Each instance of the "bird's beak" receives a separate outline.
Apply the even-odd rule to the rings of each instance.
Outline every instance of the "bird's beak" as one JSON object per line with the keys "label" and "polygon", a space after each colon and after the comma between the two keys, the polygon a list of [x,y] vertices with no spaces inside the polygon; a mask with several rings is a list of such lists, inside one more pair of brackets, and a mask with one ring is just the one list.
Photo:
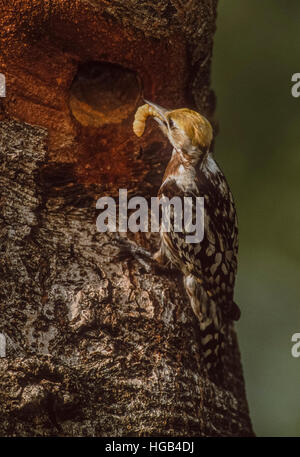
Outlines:
{"label": "bird's beak", "polygon": [[166,115],[168,112],[168,110],[156,104],[145,99],[144,98],[145,103],[146,103],[152,107],[154,108],[158,115],[159,116],[153,116],[153,117],[160,126],[162,126],[164,125],[163,121],[168,122],[166,116]]}

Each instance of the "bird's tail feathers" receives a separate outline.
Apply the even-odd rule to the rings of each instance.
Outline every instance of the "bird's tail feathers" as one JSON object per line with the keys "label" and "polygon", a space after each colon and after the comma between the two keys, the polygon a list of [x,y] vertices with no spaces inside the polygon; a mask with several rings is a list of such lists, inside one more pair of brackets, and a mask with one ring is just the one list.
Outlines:
{"label": "bird's tail feathers", "polygon": [[224,328],[217,328],[215,324],[212,319],[208,319],[200,321],[200,336],[204,359],[206,368],[209,374],[223,371],[223,360],[225,345]]}
{"label": "bird's tail feathers", "polygon": [[224,365],[223,360],[225,345],[225,325],[224,318],[220,309],[217,305],[211,294],[207,293],[202,284],[192,275],[189,275],[184,278],[185,287],[189,297],[192,308],[199,321],[200,335],[200,341],[203,352],[205,364],[208,373],[212,378],[217,373],[222,373]]}

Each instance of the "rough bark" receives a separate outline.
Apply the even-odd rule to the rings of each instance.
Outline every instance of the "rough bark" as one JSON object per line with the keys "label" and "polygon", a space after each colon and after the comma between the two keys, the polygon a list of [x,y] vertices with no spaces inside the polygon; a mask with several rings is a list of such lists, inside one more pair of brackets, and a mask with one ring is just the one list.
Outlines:
{"label": "rough bark", "polygon": [[[198,337],[197,323],[180,282],[165,276],[146,273],[134,262],[115,262],[117,247],[113,244],[114,234],[97,232],[95,202],[101,195],[116,195],[119,188],[127,188],[130,195],[155,196],[169,153],[164,138],[150,124],[142,140],[135,139],[131,128],[134,112],[144,96],[165,106],[195,106],[213,122],[214,98],[210,88],[209,74],[216,15],[216,0],[138,0],[117,1],[7,0],[1,2],[0,27],[0,71],[7,76],[7,97],[0,100],[0,167],[1,204],[0,225],[1,249],[0,332],[6,336],[6,358],[0,358],[0,436],[156,436],[238,436],[252,434],[236,335],[233,327],[227,336],[226,353],[226,379],[221,387],[207,379]],[[119,86],[94,79],[91,68],[116,78]],[[158,237],[131,236],[139,243],[153,250]],[[112,108],[123,97],[122,109]],[[129,85],[133,90],[129,96],[125,90]],[[106,62],[99,69],[94,62]],[[120,65],[112,68],[107,63]]]}

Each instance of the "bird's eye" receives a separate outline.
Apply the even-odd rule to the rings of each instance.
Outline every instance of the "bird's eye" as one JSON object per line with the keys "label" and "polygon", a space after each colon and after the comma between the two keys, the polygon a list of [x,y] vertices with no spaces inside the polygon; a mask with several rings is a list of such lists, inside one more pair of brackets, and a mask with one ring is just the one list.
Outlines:
{"label": "bird's eye", "polygon": [[175,125],[173,120],[171,118],[169,121],[169,127],[172,129]]}

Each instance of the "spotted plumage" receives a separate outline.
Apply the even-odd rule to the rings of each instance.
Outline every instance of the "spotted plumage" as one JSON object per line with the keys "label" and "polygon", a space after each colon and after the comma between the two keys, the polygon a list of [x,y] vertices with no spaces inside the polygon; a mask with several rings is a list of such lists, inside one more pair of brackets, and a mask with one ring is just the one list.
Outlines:
{"label": "spotted plumage", "polygon": [[187,243],[185,229],[180,232],[174,230],[174,210],[170,209],[171,224],[169,233],[161,230],[161,248],[154,256],[160,263],[168,261],[183,272],[185,288],[194,311],[199,321],[203,351],[208,371],[214,369],[222,363],[222,356],[224,329],[228,322],[239,318],[240,312],[233,300],[235,278],[237,267],[238,234],[236,213],[233,198],[225,178],[209,150],[212,138],[212,128],[207,119],[194,111],[186,109],[166,110],[149,102],[151,106],[154,117],[173,146],[172,156],[167,166],[158,195],[160,199],[166,197],[170,199],[176,196],[181,198],[183,203],[185,197],[193,198],[193,217],[195,222],[195,197],[204,197],[204,237],[200,243]]}

